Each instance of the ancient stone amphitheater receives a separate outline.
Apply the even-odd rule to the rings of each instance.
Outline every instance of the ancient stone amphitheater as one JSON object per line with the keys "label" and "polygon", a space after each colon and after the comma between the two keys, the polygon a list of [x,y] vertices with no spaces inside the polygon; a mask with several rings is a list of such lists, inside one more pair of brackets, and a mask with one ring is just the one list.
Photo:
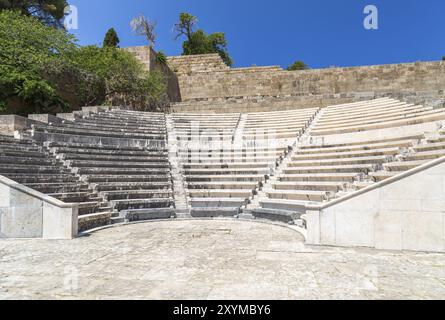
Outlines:
{"label": "ancient stone amphitheater", "polygon": [[[442,62],[351,68],[335,68],[289,73],[277,67],[227,68],[216,54],[203,56],[169,58],[169,91],[177,100],[166,113],[137,112],[121,107],[87,107],[69,114],[16,116],[0,116],[0,238],[23,238],[68,239],[95,228],[151,219],[190,219],[224,217],[238,219],[253,219],[286,225],[301,232],[308,244],[445,252],[445,111],[444,106],[445,66]],[[150,68],[156,68],[144,48],[134,48]]]}

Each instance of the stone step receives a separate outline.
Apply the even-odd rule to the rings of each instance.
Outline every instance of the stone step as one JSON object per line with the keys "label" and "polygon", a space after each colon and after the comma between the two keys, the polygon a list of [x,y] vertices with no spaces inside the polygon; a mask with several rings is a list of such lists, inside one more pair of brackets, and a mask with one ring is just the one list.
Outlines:
{"label": "stone step", "polygon": [[345,184],[341,182],[337,182],[333,181],[331,182],[321,181],[323,182],[317,181],[309,181],[305,182],[278,182],[272,184],[273,189],[278,190],[301,190],[322,191],[326,191],[337,192],[343,188]]}
{"label": "stone step", "polygon": [[57,174],[70,173],[62,167],[50,166],[29,165],[13,164],[2,164],[0,168],[1,173],[12,174],[16,173],[19,174],[25,173],[34,174]]}
{"label": "stone step", "polygon": [[34,141],[29,139],[17,139],[11,136],[0,135],[0,144],[3,145],[9,145],[11,144],[20,146],[25,147],[33,147],[34,145]]}
{"label": "stone step", "polygon": [[46,153],[43,151],[41,147],[23,147],[16,145],[12,144],[7,146],[1,145],[0,146],[0,153],[1,155],[10,156],[16,156],[16,155],[32,157],[46,157]]}
{"label": "stone step", "polygon": [[366,173],[374,169],[374,166],[369,164],[358,164],[354,165],[328,165],[324,166],[302,167],[295,167],[282,169],[284,174],[298,174],[321,173],[362,173],[360,172]]}
{"label": "stone step", "polygon": [[302,133],[303,129],[306,127],[304,126],[285,126],[281,127],[276,127],[254,128],[246,128],[243,130],[243,134],[246,135],[259,135],[290,134],[298,134]]}
{"label": "stone step", "polygon": [[219,169],[185,169],[184,171],[186,175],[247,175],[256,174],[267,175],[271,174],[271,169],[269,168],[258,168],[252,167],[250,168],[241,168]]}
{"label": "stone step", "polygon": [[190,199],[190,204],[192,208],[192,210],[198,208],[239,208],[247,204],[248,201],[244,198],[194,198]]}
{"label": "stone step", "polygon": [[62,128],[47,126],[35,126],[34,131],[38,132],[47,133],[51,133],[67,135],[82,136],[93,136],[97,137],[99,136],[103,137],[118,138],[136,139],[155,140],[164,140],[166,135],[158,134],[160,135],[155,135],[137,134],[127,133],[109,132],[96,130],[92,129],[86,130],[78,129]]}
{"label": "stone step", "polygon": [[317,202],[321,202],[327,199],[327,191],[298,190],[281,190],[279,191],[266,191],[268,198],[273,199],[294,200],[307,201]]}
{"label": "stone step", "polygon": [[61,182],[63,183],[26,183],[25,185],[28,187],[38,191],[45,194],[60,193],[84,192],[88,192],[88,185],[86,184],[74,183],[67,183]]}
{"label": "stone step", "polygon": [[2,174],[0,170],[0,174],[12,180],[22,184],[37,183],[64,183],[77,182],[78,178],[72,175],[68,174],[37,174],[39,173],[31,174],[25,174],[3,173]]}
{"label": "stone step", "polygon": [[154,152],[139,150],[141,151],[128,151],[124,150],[120,151],[116,150],[103,150],[99,149],[95,150],[91,149],[80,149],[66,148],[56,147],[58,148],[53,148],[56,153],[61,155],[64,158],[78,159],[82,159],[86,158],[91,159],[89,156],[96,158],[104,158],[108,157],[110,158],[114,157],[119,158],[119,157],[133,159],[141,158],[152,159],[164,159],[169,156],[167,153],[159,152]]}
{"label": "stone step", "polygon": [[157,140],[149,139],[141,139],[133,137],[114,137],[92,134],[94,135],[80,135],[66,134],[43,132],[33,131],[32,134],[33,139],[42,142],[55,141],[59,143],[80,144],[89,144],[106,145],[110,145],[126,147],[130,146],[131,147],[145,148],[150,149],[165,148],[166,142],[165,136],[161,139]]}
{"label": "stone step", "polygon": [[125,162],[130,163],[134,162],[139,163],[168,163],[168,156],[162,157],[153,157],[145,155],[135,156],[123,156],[108,154],[103,155],[93,154],[70,154],[60,154],[60,158],[66,160],[96,161],[117,162]]}
{"label": "stone step", "polygon": [[382,114],[370,116],[363,116],[359,118],[351,120],[339,119],[334,121],[324,122],[319,121],[316,125],[317,130],[325,130],[338,128],[338,127],[370,125],[376,123],[391,121],[415,117],[422,114],[430,112],[433,108],[425,108],[421,109],[415,109],[411,111],[403,111],[386,115]]}
{"label": "stone step", "polygon": [[294,161],[289,162],[288,165],[289,169],[295,168],[306,167],[324,166],[329,165],[344,165],[367,164],[381,164],[386,160],[386,156],[368,156],[370,157],[344,158],[346,159],[341,158],[339,159],[335,158],[331,159],[313,160],[307,160],[309,161],[304,160]]}
{"label": "stone step", "polygon": [[402,162],[398,162],[386,163],[383,165],[386,170],[391,171],[406,171],[417,167],[422,165],[426,163],[428,161],[404,161]]}
{"label": "stone step", "polygon": [[361,112],[371,110],[375,112],[389,107],[394,105],[407,104],[397,100],[392,99],[387,101],[370,101],[362,102],[355,104],[335,106],[330,106],[324,109],[324,114],[329,115],[337,115],[342,113],[355,112]]}
{"label": "stone step", "polygon": [[262,174],[258,174],[254,175],[250,174],[244,175],[190,175],[185,177],[185,180],[189,183],[196,183],[198,184],[204,182],[211,183],[222,182],[226,182],[230,183],[235,182],[254,182],[258,183],[265,180],[266,176]]}
{"label": "stone step", "polygon": [[255,209],[252,213],[256,219],[258,219],[274,221],[285,223],[292,223],[301,216],[300,215],[300,214],[290,211],[275,209],[260,208],[259,209]]}
{"label": "stone step", "polygon": [[441,110],[428,111],[430,112],[419,113],[418,115],[397,120],[389,121],[382,121],[378,123],[365,125],[360,125],[348,126],[340,127],[332,129],[320,129],[315,128],[311,131],[311,135],[316,136],[350,133],[355,132],[359,132],[363,131],[380,129],[405,126],[409,125],[413,125],[442,120],[445,120],[445,111]]}
{"label": "stone step", "polygon": [[433,143],[429,143],[417,145],[412,148],[417,152],[421,152],[437,150],[441,150],[445,149],[445,142],[437,142]]}
{"label": "stone step", "polygon": [[113,211],[112,207],[103,202],[97,201],[90,201],[86,202],[83,202],[77,203],[79,207],[79,211],[78,212],[79,216],[83,216],[84,215],[97,213],[104,212],[104,213]]}
{"label": "stone step", "polygon": [[77,173],[83,175],[139,175],[143,175],[143,176],[151,174],[154,175],[161,175],[170,173],[169,169],[161,168],[157,169],[135,168],[99,168],[89,167],[87,168],[77,168]]}
{"label": "stone step", "polygon": [[192,208],[190,211],[191,216],[194,218],[208,218],[229,217],[235,217],[240,214],[241,211],[239,207],[207,207],[205,208]]}
{"label": "stone step", "polygon": [[71,123],[79,124],[85,126],[101,127],[114,128],[124,128],[122,127],[134,128],[144,130],[161,129],[161,130],[165,129],[165,125],[162,121],[160,122],[155,122],[150,124],[146,122],[134,122],[136,121],[129,122],[124,120],[120,121],[116,119],[97,118],[91,117],[89,118],[83,118],[77,119]]}
{"label": "stone step", "polygon": [[3,164],[25,165],[49,166],[53,166],[57,165],[57,163],[56,159],[45,158],[39,157],[38,158],[32,157],[7,156],[3,156],[0,152],[0,165],[3,166]]}
{"label": "stone step", "polygon": [[396,155],[400,152],[399,148],[372,149],[370,149],[372,150],[363,150],[338,152],[316,153],[308,153],[300,154],[298,153],[290,159],[293,161],[304,160],[313,160],[331,158],[352,158],[356,157],[377,156],[392,156]]}
{"label": "stone step", "polygon": [[[354,151],[358,149],[362,149],[365,150],[370,147],[375,148],[382,147],[380,148],[393,147],[402,147],[407,143],[411,143],[414,141],[419,141],[424,139],[424,134],[410,134],[402,135],[403,134],[389,138],[383,138],[377,139],[375,138],[367,140],[352,141],[343,143],[325,143],[321,144],[317,143],[309,144],[304,144],[299,146],[299,152],[318,152],[318,150],[323,150],[322,153],[329,149],[336,150]],[[315,138],[315,140],[320,139],[324,139],[322,138]]]}
{"label": "stone step", "polygon": [[377,172],[373,172],[369,173],[369,177],[375,181],[375,182],[379,182],[387,179],[401,173],[402,172],[396,171],[379,171]]}
{"label": "stone step", "polygon": [[126,126],[128,127],[119,126],[121,127],[111,127],[107,125],[100,126],[100,125],[87,124],[83,124],[76,121],[75,123],[52,124],[51,127],[54,127],[62,129],[64,128],[68,129],[91,130],[103,132],[115,132],[128,133],[148,135],[158,135],[162,134],[162,135],[166,134],[166,128],[153,129],[155,128],[140,129],[136,127]]}
{"label": "stone step", "polygon": [[262,132],[258,132],[254,134],[245,133],[244,132],[242,137],[243,139],[244,140],[255,140],[274,139],[298,138],[302,132],[302,130],[296,130],[294,131],[293,131],[281,133],[274,131]]}
{"label": "stone step", "polygon": [[90,191],[86,192],[82,192],[60,193],[49,193],[48,195],[61,201],[66,203],[70,203],[91,202],[98,202],[102,200],[102,198],[92,195]]}
{"label": "stone step", "polygon": [[151,198],[149,199],[139,199],[119,200],[115,200],[111,201],[115,209],[119,211],[126,210],[140,209],[155,208],[170,208],[174,203],[173,199],[164,198],[158,199]]}
{"label": "stone step", "polygon": [[108,191],[104,192],[105,196],[108,201],[119,200],[144,199],[161,199],[165,198],[170,199],[174,196],[171,190],[119,190],[117,191]]}
{"label": "stone step", "polygon": [[210,157],[212,158],[206,157],[183,157],[181,162],[188,164],[192,164],[207,163],[205,164],[213,163],[217,164],[218,163],[258,163],[256,162],[263,163],[274,163],[282,158],[281,156],[255,157],[256,156],[250,157],[233,157],[227,156],[225,157]]}
{"label": "stone step", "polygon": [[258,162],[246,162],[234,163],[230,162],[220,163],[206,163],[203,162],[199,163],[189,163],[183,164],[183,168],[187,171],[188,170],[203,169],[232,169],[253,168],[251,167],[258,168],[267,168],[274,167],[275,163],[265,162],[266,163]]}
{"label": "stone step", "polygon": [[188,183],[186,187],[190,190],[211,189],[222,190],[230,189],[229,190],[237,189],[250,190],[250,191],[256,189],[261,184],[258,182],[239,182],[235,181],[217,182],[212,181],[212,182],[199,182]]}
{"label": "stone step", "polygon": [[275,200],[267,199],[269,200],[264,200],[260,201],[260,204],[263,209],[281,210],[286,211],[294,212],[300,214],[304,214],[306,211],[306,205],[311,204],[319,204],[319,202],[315,202],[296,200]]}
{"label": "stone step", "polygon": [[253,190],[240,189],[236,190],[222,189],[189,189],[188,192],[189,196],[195,198],[242,198],[247,199],[253,196]]}
{"label": "stone step", "polygon": [[297,119],[290,119],[271,121],[265,121],[257,122],[247,121],[246,124],[245,128],[251,130],[261,129],[286,128],[304,128],[308,123],[310,119],[310,117],[303,117],[305,118]]}
{"label": "stone step", "polygon": [[223,149],[222,148],[218,149],[214,148],[210,149],[206,149],[202,148],[198,149],[184,149],[179,151],[180,154],[209,154],[207,153],[216,154],[227,154],[231,153],[240,154],[244,154],[255,153],[260,154],[278,152],[285,152],[289,149],[286,147],[277,146],[263,147],[241,147],[229,146]]}
{"label": "stone step", "polygon": [[419,152],[405,156],[404,159],[406,161],[428,160],[431,160],[443,157],[445,156],[445,149],[441,149],[443,150],[439,150],[425,151]]}
{"label": "stone step", "polygon": [[172,185],[170,181],[166,182],[123,182],[105,183],[101,183],[97,185],[95,189],[100,192],[131,190],[171,190]]}
{"label": "stone step", "polygon": [[133,161],[131,162],[115,161],[83,160],[70,160],[66,162],[69,166],[79,168],[101,169],[116,168],[124,168],[128,170],[131,169],[148,169],[146,170],[155,169],[168,169],[171,165],[167,162],[162,163],[148,162],[137,162]]}
{"label": "stone step", "polygon": [[331,181],[338,182],[336,181],[348,182],[352,182],[359,177],[359,173],[314,173],[310,174],[293,174],[279,175],[278,180],[282,182],[299,181],[303,182],[304,181],[308,182],[311,181]]}
{"label": "stone step", "polygon": [[89,175],[85,175],[85,178],[91,183],[127,183],[132,182],[136,183],[140,182],[144,182],[148,183],[153,182],[171,182],[171,177],[169,173],[161,174],[144,174],[142,173],[137,175],[107,174],[103,175],[101,174]]}
{"label": "stone step", "polygon": [[128,222],[142,221],[149,220],[170,219],[176,217],[175,210],[171,208],[157,208],[153,209],[138,209],[132,210],[122,211],[122,214]]}
{"label": "stone step", "polygon": [[333,108],[325,108],[324,110],[322,119],[334,119],[341,118],[341,116],[349,117],[353,117],[361,114],[372,115],[379,114],[383,112],[391,112],[394,110],[398,110],[415,106],[414,104],[407,104],[403,102],[397,101],[393,102],[385,105],[363,106],[346,109],[340,110],[336,110]]}
{"label": "stone step", "polygon": [[128,152],[128,154],[133,154],[130,152],[134,152],[134,154],[147,154],[145,155],[167,154],[167,149],[163,148],[158,148],[150,150],[149,148],[132,146],[110,145],[93,144],[83,143],[79,143],[59,141],[52,141],[47,143],[48,147],[55,148],[59,148],[60,150],[64,150],[74,152],[93,152],[114,152],[111,154],[122,152]]}
{"label": "stone step", "polygon": [[267,152],[269,151],[255,152],[232,152],[229,151],[225,152],[179,152],[181,159],[222,159],[228,159],[247,158],[268,157],[272,157],[277,158],[284,155],[286,151],[273,151]]}
{"label": "stone step", "polygon": [[327,116],[323,115],[323,116],[317,123],[317,125],[324,126],[332,125],[336,123],[354,123],[366,120],[382,120],[389,119],[403,115],[408,115],[421,112],[433,110],[431,107],[426,107],[411,105],[407,105],[402,107],[390,108],[382,110],[377,113],[373,113],[372,111],[364,112],[347,113],[340,116],[332,117]]}
{"label": "stone step", "polygon": [[82,232],[100,227],[110,224],[110,220],[113,214],[112,212],[104,212],[100,213],[94,213],[86,215],[79,216],[78,224],[79,232]]}

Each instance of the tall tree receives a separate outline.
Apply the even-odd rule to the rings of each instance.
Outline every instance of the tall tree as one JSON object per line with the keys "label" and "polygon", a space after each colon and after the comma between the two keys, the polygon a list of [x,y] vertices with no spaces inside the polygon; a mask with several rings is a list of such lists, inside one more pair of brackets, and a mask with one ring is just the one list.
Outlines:
{"label": "tall tree", "polygon": [[155,21],[151,21],[148,19],[143,15],[139,15],[139,16],[133,19],[130,23],[131,26],[133,30],[137,35],[144,36],[148,42],[151,48],[155,45],[156,39],[156,35],[154,31],[156,27],[156,23]]}
{"label": "tall tree", "polygon": [[183,43],[183,55],[194,55],[201,54],[218,53],[227,65],[232,66],[233,62],[227,50],[227,43],[224,32],[219,32],[208,35],[202,29],[194,30],[198,21],[196,17],[188,13],[180,13],[179,22],[175,25],[176,33],[176,40],[182,36],[186,36],[186,39]]}
{"label": "tall tree", "polygon": [[51,26],[59,28],[63,28],[63,23],[62,21],[65,15],[65,9],[68,5],[67,0],[0,0],[0,10],[11,10],[15,9],[20,11],[22,14],[36,17],[44,23]]}
{"label": "tall tree", "polygon": [[107,32],[104,39],[103,43],[103,47],[119,47],[120,40],[114,28],[110,28]]}
{"label": "tall tree", "polygon": [[194,28],[198,21],[196,17],[188,13],[181,13],[179,18],[179,22],[175,25],[176,33],[177,31],[176,39],[177,39],[183,35],[187,37],[188,41],[191,41],[193,33],[194,33]]}

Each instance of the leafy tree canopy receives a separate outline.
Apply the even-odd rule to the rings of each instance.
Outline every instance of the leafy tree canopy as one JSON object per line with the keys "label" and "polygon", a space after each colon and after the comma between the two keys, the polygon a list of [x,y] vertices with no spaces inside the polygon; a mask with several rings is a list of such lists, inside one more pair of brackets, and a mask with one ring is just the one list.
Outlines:
{"label": "leafy tree canopy", "polygon": [[286,69],[289,71],[306,70],[307,70],[311,68],[302,61],[299,60],[295,62]]}
{"label": "leafy tree canopy", "polygon": [[187,38],[183,44],[183,55],[192,55],[203,54],[218,53],[226,64],[230,66],[234,64],[228,52],[227,45],[227,41],[223,32],[219,32],[208,35],[202,29],[194,30],[197,22],[197,18],[187,13],[180,13],[180,20],[175,27],[177,34],[176,38],[183,36]]}
{"label": "leafy tree canopy", "polygon": [[63,27],[62,20],[65,14],[64,9],[68,4],[66,0],[0,0],[0,10],[19,10],[22,14],[36,17],[44,23],[51,26],[61,28]]}

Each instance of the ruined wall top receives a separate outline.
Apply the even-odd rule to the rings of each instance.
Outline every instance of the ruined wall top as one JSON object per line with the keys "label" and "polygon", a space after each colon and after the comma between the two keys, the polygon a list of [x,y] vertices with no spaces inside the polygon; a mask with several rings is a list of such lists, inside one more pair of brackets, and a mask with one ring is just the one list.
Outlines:
{"label": "ruined wall top", "polygon": [[185,56],[174,56],[168,57],[168,63],[171,69],[175,71],[179,75],[195,73],[200,72],[210,72],[221,71],[230,69],[224,62],[220,56],[221,55],[214,53],[216,54],[193,55]]}

